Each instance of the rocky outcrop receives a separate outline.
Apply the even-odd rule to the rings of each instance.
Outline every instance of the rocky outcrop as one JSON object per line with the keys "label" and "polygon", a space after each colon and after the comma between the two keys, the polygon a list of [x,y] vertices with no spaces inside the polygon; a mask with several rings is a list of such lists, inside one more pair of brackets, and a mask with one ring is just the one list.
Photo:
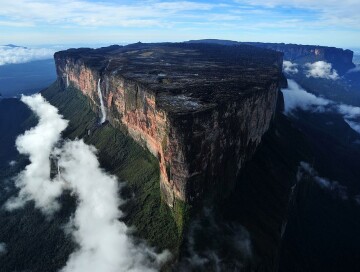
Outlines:
{"label": "rocky outcrop", "polygon": [[286,43],[270,43],[248,42],[240,42],[224,40],[208,39],[206,40],[198,40],[190,41],[190,43],[210,43],[228,45],[245,44],[254,46],[278,51],[284,53],[284,59],[287,60],[298,63],[314,62],[319,61],[324,61],[332,64],[333,68],[337,70],[341,75],[346,73],[349,70],[355,67],[353,63],[353,51],[347,49],[345,50],[340,48],[312,45],[284,44]]}
{"label": "rocky outcrop", "polygon": [[243,164],[254,152],[268,128],[275,112],[279,87],[281,82],[282,54],[249,46],[232,46],[189,44],[139,44],[122,47],[116,46],[97,49],[72,49],[56,53],[55,58],[58,78],[64,89],[71,86],[78,89],[89,98],[95,109],[99,110],[100,101],[97,86],[99,79],[101,92],[105,102],[107,119],[111,124],[125,128],[131,137],[157,157],[160,165],[160,186],[163,197],[169,206],[174,206],[177,201],[192,203],[202,199],[206,194],[214,192],[218,195],[229,191]]}

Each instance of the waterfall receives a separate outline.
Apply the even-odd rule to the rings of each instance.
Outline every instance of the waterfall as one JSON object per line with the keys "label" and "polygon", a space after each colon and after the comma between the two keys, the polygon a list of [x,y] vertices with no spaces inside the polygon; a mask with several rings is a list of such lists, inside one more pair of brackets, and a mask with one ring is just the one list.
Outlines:
{"label": "waterfall", "polygon": [[69,76],[70,75],[66,74],[66,86],[69,87]]}
{"label": "waterfall", "polygon": [[100,100],[101,114],[101,120],[100,122],[101,124],[105,122],[106,118],[106,112],[103,100],[102,93],[101,94],[100,78],[98,81],[97,91],[98,89],[98,95]]}
{"label": "waterfall", "polygon": [[66,86],[68,89],[69,85],[69,75],[68,66],[67,62],[65,66],[66,78]]}
{"label": "waterfall", "polygon": [[58,178],[60,181],[61,172],[60,171],[59,160],[57,157],[57,168]]}

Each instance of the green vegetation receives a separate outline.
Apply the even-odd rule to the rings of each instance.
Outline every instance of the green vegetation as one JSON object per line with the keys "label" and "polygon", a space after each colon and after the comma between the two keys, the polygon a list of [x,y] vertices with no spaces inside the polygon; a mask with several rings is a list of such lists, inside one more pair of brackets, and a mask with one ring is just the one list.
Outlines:
{"label": "green vegetation", "polygon": [[178,231],[179,237],[182,237],[184,233],[184,230],[188,224],[190,220],[190,216],[191,206],[187,204],[183,201],[179,200],[175,200],[175,204],[174,206],[173,213],[175,220],[176,224],[178,227]]}
{"label": "green vegetation", "polygon": [[114,174],[118,177],[120,182],[126,182],[127,186],[121,192],[124,198],[129,199],[122,207],[124,214],[123,220],[129,225],[136,226],[136,235],[147,240],[152,245],[162,249],[169,249],[176,254],[181,242],[181,236],[179,235],[182,231],[178,229],[171,211],[161,200],[159,184],[159,168],[157,159],[151,155],[148,151],[141,147],[136,143],[122,131],[113,127],[108,123],[99,126],[96,114],[92,110],[88,99],[75,89],[69,88],[63,91],[59,87],[57,82],[51,86],[42,92],[45,98],[52,104],[58,108],[60,112],[70,123],[67,129],[64,133],[64,137],[73,139],[77,137],[83,138],[86,143],[93,145],[99,150],[99,157],[102,167]]}

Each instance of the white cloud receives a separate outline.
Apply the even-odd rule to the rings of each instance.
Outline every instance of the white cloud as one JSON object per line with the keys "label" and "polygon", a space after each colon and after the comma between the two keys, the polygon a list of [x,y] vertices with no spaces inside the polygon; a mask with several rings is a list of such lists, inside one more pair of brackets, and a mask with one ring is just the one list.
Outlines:
{"label": "white cloud", "polygon": [[341,104],[337,106],[337,108],[338,112],[342,114],[344,117],[345,122],[354,130],[360,134],[360,125],[359,121],[360,117],[360,107],[357,107],[353,106],[344,104]]}
{"label": "white cloud", "polygon": [[[26,201],[34,200],[37,207],[47,214],[52,214],[60,207],[56,199],[64,189],[70,190],[78,199],[76,210],[67,227],[79,247],[70,256],[62,272],[93,272],[104,271],[108,272],[127,271],[157,271],[162,264],[169,259],[169,253],[165,251],[157,255],[154,250],[141,242],[136,243],[130,234],[130,230],[123,222],[118,221],[122,214],[119,207],[124,201],[119,196],[119,183],[116,177],[108,174],[100,168],[96,155],[96,149],[85,144],[82,140],[68,141],[61,144],[60,140],[61,132],[67,127],[67,122],[58,113],[57,109],[44,100],[40,94],[29,97],[22,97],[22,101],[26,103],[39,117],[39,125],[19,136],[16,142],[18,148],[21,153],[30,155],[30,163],[22,173],[16,178],[16,186],[20,188],[19,196],[11,200],[6,206],[11,209],[21,207]],[[58,175],[50,180],[50,157],[56,158],[58,166]]]}
{"label": "white cloud", "polygon": [[348,193],[346,187],[341,185],[336,181],[332,181],[326,178],[322,177],[319,176],[316,170],[307,163],[305,162],[300,162],[300,165],[298,170],[297,177],[298,181],[302,181],[300,180],[305,176],[309,176],[313,178],[313,179],[321,188],[326,189],[333,192],[336,196],[344,200],[350,199],[349,198]]}
{"label": "white cloud", "polygon": [[357,107],[345,104],[337,103],[331,100],[315,96],[315,95],[310,93],[305,90],[293,80],[288,79],[288,88],[282,90],[284,96],[285,108],[285,114],[289,115],[293,114],[296,109],[300,109],[305,111],[320,112],[329,111],[336,112],[342,115],[346,123],[354,130],[360,134],[360,107]]}
{"label": "white cloud", "polygon": [[349,73],[360,72],[360,65],[359,65],[354,68],[350,69],[347,73]]}
{"label": "white cloud", "polygon": [[118,198],[119,184],[115,176],[108,175],[101,169],[95,154],[95,148],[87,145],[81,140],[76,141],[68,141],[59,151],[59,164],[61,171],[61,178],[67,182],[72,191],[78,197],[78,205],[73,219],[70,226],[74,239],[80,246],[78,250],[72,253],[63,272],[83,272],[99,271],[116,272],[120,270],[125,271],[154,271],[161,262],[165,259],[167,254],[159,255],[149,248],[141,244],[135,246],[133,240],[128,236],[129,228],[117,219],[123,215],[118,208],[124,201]]}
{"label": "white cloud", "polygon": [[307,77],[322,78],[335,80],[339,78],[339,76],[336,70],[332,68],[332,64],[322,61],[317,61],[319,62],[311,63],[306,63],[305,66],[306,70],[305,73]]}
{"label": "white cloud", "polygon": [[[121,1],[81,0],[74,1],[64,0],[41,1],[37,0],[26,0],[8,1],[0,0],[1,7],[0,14],[1,19],[0,25],[8,25],[0,39],[4,42],[31,43],[73,43],[83,42],[96,43],[100,40],[107,43],[125,43],[141,41],[153,42],[158,41],[179,41],[191,39],[212,38],[217,38],[268,42],[311,43],[327,45],[350,46],[359,42],[359,38],[354,34],[360,27],[359,17],[357,12],[359,5],[347,9],[348,4],[337,3],[337,8],[329,9],[327,4],[323,5],[317,4],[317,8],[313,8],[309,2],[302,4],[299,0],[296,5],[291,1],[281,4],[281,8],[277,9],[268,8],[277,5],[270,2],[269,6],[265,1],[225,0],[220,2],[212,1],[165,1],[155,0]],[[337,13],[346,8],[347,16],[330,15],[326,16],[330,10]],[[302,8],[289,13],[289,8]],[[338,39],[333,39],[335,34]]]}
{"label": "white cloud", "polygon": [[299,71],[297,67],[298,65],[295,63],[290,62],[292,61],[288,61],[284,60],[283,63],[283,71],[288,74],[297,74]]}
{"label": "white cloud", "polygon": [[0,256],[6,254],[7,252],[6,244],[2,242],[0,242]]}
{"label": "white cloud", "polygon": [[347,118],[351,119],[355,118],[360,117],[360,107],[357,107],[349,105],[343,104],[339,104],[337,107],[338,111],[342,114]]}
{"label": "white cloud", "polygon": [[200,3],[195,1],[170,1],[166,2],[156,1],[143,1],[124,4],[101,1],[86,1],[82,0],[76,1],[62,0],[45,2],[34,0],[30,1],[22,0],[7,2],[0,11],[0,16],[11,18],[12,20],[17,19],[25,22],[29,21],[37,23],[59,24],[73,26],[73,25],[84,26],[91,26],[95,27],[104,26],[138,27],[155,26],[164,26],[171,23],[171,21],[164,22],[162,19],[166,17],[170,19],[170,17],[182,12],[193,11],[201,11],[208,10],[221,5],[215,4]]}
{"label": "white cloud", "polygon": [[303,110],[318,111],[324,111],[326,106],[334,102],[323,98],[318,97],[313,94],[307,92],[299,85],[293,80],[288,79],[288,88],[282,90],[284,96],[285,104],[285,113],[290,114],[295,110],[299,108]]}
{"label": "white cloud", "polygon": [[347,124],[354,130],[360,134],[360,123],[357,122],[349,119],[344,118],[346,119],[344,119]]}
{"label": "white cloud", "polygon": [[32,61],[37,60],[49,59],[53,58],[53,54],[55,53],[55,50],[47,48],[32,48],[16,47],[0,46],[0,65],[10,64],[23,63]]}
{"label": "white cloud", "polygon": [[[360,1],[356,0],[336,1],[338,0],[320,0],[316,1],[310,0],[269,0],[265,2],[262,0],[246,0],[245,2],[252,5],[256,6],[260,6],[270,8],[287,8],[292,7],[290,8],[306,9],[318,13],[318,15],[316,19],[321,21],[328,26],[358,27],[360,23],[360,18],[358,15],[358,10],[360,10]],[[243,0],[237,2],[245,3]]]}
{"label": "white cloud", "polygon": [[38,116],[39,122],[37,126],[27,131],[16,139],[16,146],[20,154],[29,155],[30,164],[17,176],[15,184],[20,190],[18,197],[12,198],[7,202],[6,206],[9,210],[21,207],[29,200],[35,200],[35,206],[39,208],[45,213],[51,213],[60,207],[56,199],[62,192],[62,188],[63,184],[59,182],[50,182],[50,161],[49,157],[54,146],[60,139],[61,133],[67,126],[67,121],[62,118],[57,109],[49,104],[45,100],[39,93],[30,97],[26,96],[22,96],[21,101],[28,105],[33,112]]}

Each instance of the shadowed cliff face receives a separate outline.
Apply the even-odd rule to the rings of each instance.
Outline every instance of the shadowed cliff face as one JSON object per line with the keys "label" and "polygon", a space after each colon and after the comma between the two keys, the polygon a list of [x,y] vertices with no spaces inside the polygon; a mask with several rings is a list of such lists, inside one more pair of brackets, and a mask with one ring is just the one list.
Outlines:
{"label": "shadowed cliff face", "polygon": [[148,149],[158,159],[160,167],[160,185],[163,196],[168,205],[174,206],[177,200],[189,203],[199,200],[215,186],[221,190],[215,190],[222,194],[231,189],[243,163],[253,154],[263,135],[268,129],[275,110],[282,69],[282,54],[249,46],[232,46],[189,44],[136,44],[123,47],[115,46],[97,49],[73,49],[56,53],[55,58],[59,80],[64,88],[70,85],[78,89],[89,98],[95,111],[99,112],[100,101],[96,85],[100,79],[102,93],[105,103],[108,121],[113,125],[125,128],[133,139]]}

